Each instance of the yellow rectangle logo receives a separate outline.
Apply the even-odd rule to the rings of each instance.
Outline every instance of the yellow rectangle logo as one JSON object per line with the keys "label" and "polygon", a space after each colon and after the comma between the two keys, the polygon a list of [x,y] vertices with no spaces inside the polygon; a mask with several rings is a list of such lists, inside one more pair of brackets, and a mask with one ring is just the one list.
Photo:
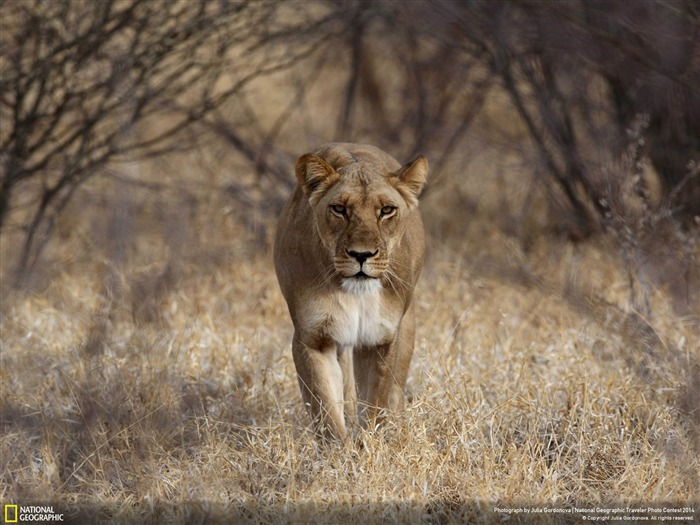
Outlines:
{"label": "yellow rectangle logo", "polygon": [[18,523],[18,504],[6,504],[4,507],[4,523]]}

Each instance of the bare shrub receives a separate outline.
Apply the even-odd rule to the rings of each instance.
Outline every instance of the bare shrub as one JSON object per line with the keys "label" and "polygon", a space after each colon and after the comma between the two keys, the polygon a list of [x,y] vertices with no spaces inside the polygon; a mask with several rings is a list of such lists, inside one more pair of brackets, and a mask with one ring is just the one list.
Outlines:
{"label": "bare shrub", "polygon": [[[4,121],[0,138],[2,177],[0,193],[0,228],[8,230],[7,217],[12,212],[12,227],[23,232],[17,265],[20,276],[31,268],[51,233],[57,218],[79,187],[111,162],[134,160],[189,148],[196,144],[196,135],[189,133],[194,125],[235,96],[255,78],[292,66],[316,44],[316,39],[294,45],[288,36],[296,34],[295,25],[278,21],[279,5],[273,2],[181,2],[136,0],[112,1],[45,2],[34,0],[3,5],[0,117]],[[302,25],[320,23],[301,17]]]}

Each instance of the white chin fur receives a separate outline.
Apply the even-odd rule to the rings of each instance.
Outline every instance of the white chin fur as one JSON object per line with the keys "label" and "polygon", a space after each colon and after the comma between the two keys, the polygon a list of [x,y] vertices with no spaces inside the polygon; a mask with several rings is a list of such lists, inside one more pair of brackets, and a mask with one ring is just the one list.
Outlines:
{"label": "white chin fur", "polygon": [[382,285],[380,279],[376,278],[354,278],[346,278],[342,280],[342,288],[349,293],[359,295],[370,295],[380,290]]}

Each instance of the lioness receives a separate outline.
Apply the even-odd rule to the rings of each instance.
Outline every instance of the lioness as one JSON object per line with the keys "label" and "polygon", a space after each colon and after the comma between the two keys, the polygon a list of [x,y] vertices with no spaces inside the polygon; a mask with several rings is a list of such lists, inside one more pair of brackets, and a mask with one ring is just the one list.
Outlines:
{"label": "lioness", "polygon": [[295,170],[298,182],[280,217],[274,255],[277,277],[295,328],[292,345],[293,357],[303,398],[310,410],[317,432],[323,436],[345,440],[349,426],[358,420],[358,393],[360,398],[359,416],[372,422],[382,409],[394,410],[403,406],[405,386],[414,344],[414,322],[413,292],[423,265],[424,251],[424,230],[417,204],[428,173],[428,162],[423,155],[402,167],[393,157],[373,146],[360,144],[330,143],[298,159]]}

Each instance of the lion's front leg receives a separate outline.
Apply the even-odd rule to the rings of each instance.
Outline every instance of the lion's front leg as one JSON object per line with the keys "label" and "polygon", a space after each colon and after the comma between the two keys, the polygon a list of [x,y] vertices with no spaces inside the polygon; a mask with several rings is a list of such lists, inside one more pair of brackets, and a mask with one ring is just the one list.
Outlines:
{"label": "lion's front leg", "polygon": [[354,374],[354,368],[353,355],[354,351],[352,346],[345,346],[345,347],[338,345],[338,359],[342,371],[344,402],[344,409],[345,421],[348,428],[352,432],[354,426],[357,430],[358,421],[357,416],[357,387]]}
{"label": "lion's front leg", "polygon": [[363,346],[356,357],[356,374],[361,398],[360,402],[363,410],[363,420],[366,425],[373,425],[384,408],[392,411],[402,408],[404,403],[403,386],[407,378],[395,367],[396,355],[394,345],[379,345],[370,347]]}
{"label": "lion's front leg", "polygon": [[344,389],[343,374],[335,344],[322,344],[320,349],[313,348],[303,343],[295,332],[292,346],[293,356],[303,400],[309,408],[317,433],[327,438],[345,439],[347,435],[344,412]]}
{"label": "lion's front leg", "polygon": [[355,356],[355,374],[361,399],[360,403],[363,408],[364,423],[374,424],[383,410],[395,411],[404,408],[405,404],[404,388],[406,383],[413,351],[414,327],[413,308],[409,307],[407,314],[402,321],[396,339],[388,344],[361,347]]}

